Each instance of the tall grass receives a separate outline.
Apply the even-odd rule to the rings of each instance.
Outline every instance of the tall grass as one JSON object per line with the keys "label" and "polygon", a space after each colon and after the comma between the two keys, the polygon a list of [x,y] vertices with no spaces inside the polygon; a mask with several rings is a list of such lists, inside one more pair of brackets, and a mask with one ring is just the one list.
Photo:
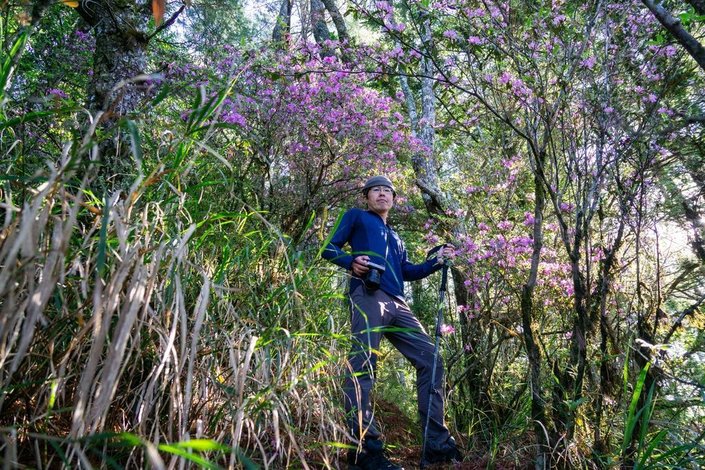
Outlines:
{"label": "tall grass", "polygon": [[[339,443],[346,440],[336,399],[339,357],[329,351],[342,351],[332,294],[325,294],[329,278],[292,247],[264,215],[252,211],[229,195],[227,174],[218,180],[193,170],[197,155],[202,168],[215,166],[217,159],[206,165],[193,140],[185,139],[152,165],[149,175],[137,179],[129,190],[96,195],[92,156],[95,126],[79,140],[65,144],[62,157],[24,181],[5,182],[0,257],[0,448],[5,466],[60,467],[169,467],[291,468],[336,467]],[[225,196],[219,200],[204,198],[203,187]]]}
{"label": "tall grass", "polygon": [[[669,429],[663,420],[655,421],[654,416],[657,398],[655,391],[655,383],[646,389],[647,378],[653,362],[648,362],[640,371],[633,388],[624,423],[623,441],[621,448],[622,462],[631,462],[630,467],[636,469],[683,468],[700,468],[702,464],[703,454],[703,448],[700,444],[705,434],[691,435],[687,442],[682,442],[682,438],[678,436],[674,429]],[[625,389],[627,385],[627,374],[625,373]],[[638,436],[633,435],[639,429]]]}

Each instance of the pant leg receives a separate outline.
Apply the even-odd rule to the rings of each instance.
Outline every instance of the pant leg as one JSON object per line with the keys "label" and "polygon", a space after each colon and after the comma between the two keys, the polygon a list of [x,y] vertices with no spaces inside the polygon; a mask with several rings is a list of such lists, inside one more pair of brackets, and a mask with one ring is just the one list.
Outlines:
{"label": "pant leg", "polygon": [[344,383],[345,407],[349,427],[353,435],[357,438],[378,439],[380,434],[376,426],[370,403],[370,393],[373,387],[377,362],[377,354],[382,336],[381,328],[392,318],[386,310],[389,306],[379,294],[383,291],[378,290],[373,293],[368,293],[363,286],[350,293],[352,345],[347,364],[348,369]]}
{"label": "pant leg", "polygon": [[431,404],[426,448],[439,448],[450,439],[450,433],[444,422],[444,396],[443,392],[444,374],[444,369],[440,354],[435,362],[435,374],[433,387],[431,383],[434,372],[434,343],[425,331],[406,303],[397,299],[394,303],[393,319],[392,324],[398,328],[402,328],[407,331],[388,332],[384,334],[392,343],[412,364],[416,368],[418,409],[423,433],[429,414],[429,400]]}

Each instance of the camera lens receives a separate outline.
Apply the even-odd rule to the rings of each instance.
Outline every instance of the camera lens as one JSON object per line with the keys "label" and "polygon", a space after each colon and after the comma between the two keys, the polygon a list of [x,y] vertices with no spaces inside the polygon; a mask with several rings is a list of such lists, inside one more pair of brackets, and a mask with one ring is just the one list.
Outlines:
{"label": "camera lens", "polygon": [[372,268],[368,273],[365,279],[365,286],[370,290],[374,290],[378,289],[380,284],[381,278],[381,273],[379,270]]}

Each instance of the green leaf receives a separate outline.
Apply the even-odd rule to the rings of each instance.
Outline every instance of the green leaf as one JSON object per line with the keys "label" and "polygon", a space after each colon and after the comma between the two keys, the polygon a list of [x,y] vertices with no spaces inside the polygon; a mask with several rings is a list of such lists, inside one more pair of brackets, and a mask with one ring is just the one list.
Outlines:
{"label": "green leaf", "polygon": [[18,125],[27,123],[51,116],[60,116],[72,113],[80,109],[74,105],[69,107],[59,108],[59,109],[31,112],[8,120],[0,121],[0,130]]}
{"label": "green leaf", "polygon": [[159,92],[156,97],[152,100],[152,105],[155,106],[162,102],[166,97],[170,96],[171,88],[167,83],[163,84]]}
{"label": "green leaf", "polygon": [[660,430],[654,437],[649,444],[647,448],[643,451],[641,459],[637,467],[643,467],[646,463],[646,462],[651,456],[656,448],[661,442],[667,434],[666,430]]}
{"label": "green leaf", "polygon": [[622,452],[626,451],[631,441],[636,424],[645,408],[651,404],[647,403],[641,410],[637,411],[638,402],[642,392],[651,363],[649,361],[641,371],[634,389],[625,424],[625,429],[622,446]]}
{"label": "green leaf", "polygon": [[131,446],[142,446],[143,444],[141,438],[134,434],[126,432],[116,434],[118,435],[113,435],[120,443],[125,444]]}
{"label": "green leaf", "polygon": [[230,450],[230,448],[213,440],[207,439],[194,439],[190,440],[176,443],[174,445],[181,448],[195,450],[204,452],[207,451],[219,451],[226,452]]}
{"label": "green leaf", "polygon": [[126,122],[127,129],[130,136],[130,140],[132,152],[139,166],[141,167],[142,159],[143,155],[142,151],[142,147],[140,135],[135,121],[128,119]]}
{"label": "green leaf", "polygon": [[3,103],[5,91],[7,87],[10,74],[12,69],[12,65],[15,58],[23,49],[28,39],[28,30],[24,29],[18,36],[4,61],[0,70],[0,103]]}
{"label": "green leaf", "polygon": [[179,456],[187,460],[197,464],[202,468],[216,470],[220,468],[215,464],[202,457],[199,455],[191,453],[178,446],[178,444],[161,444],[157,447],[160,451]]}

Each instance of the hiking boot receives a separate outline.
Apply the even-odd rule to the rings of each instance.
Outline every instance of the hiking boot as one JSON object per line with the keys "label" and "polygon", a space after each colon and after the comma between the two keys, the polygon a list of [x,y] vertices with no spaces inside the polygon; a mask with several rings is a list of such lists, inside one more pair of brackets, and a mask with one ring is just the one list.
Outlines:
{"label": "hiking boot", "polygon": [[384,454],[384,450],[363,450],[359,453],[357,453],[352,449],[348,454],[348,470],[404,470],[404,468],[390,461]]}
{"label": "hiking boot", "polygon": [[457,447],[454,440],[452,438],[438,448],[426,448],[425,456],[421,464],[422,468],[427,465],[438,463],[457,463],[463,461],[463,455]]}

